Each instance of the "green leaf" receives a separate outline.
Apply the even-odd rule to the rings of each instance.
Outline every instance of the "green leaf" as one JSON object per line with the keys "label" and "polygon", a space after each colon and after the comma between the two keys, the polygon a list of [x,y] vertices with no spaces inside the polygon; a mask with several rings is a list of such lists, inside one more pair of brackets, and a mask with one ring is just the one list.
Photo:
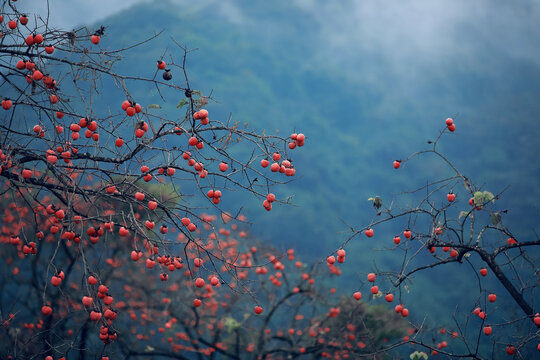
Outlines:
{"label": "green leaf", "polygon": [[473,197],[475,205],[479,206],[488,202],[494,202],[495,197],[494,196],[491,192],[487,191],[483,191],[483,192],[478,191],[474,193],[474,197]]}
{"label": "green leaf", "polygon": [[428,357],[427,353],[423,352],[415,351],[415,352],[410,354],[410,359],[413,360],[420,360],[422,359],[427,360],[428,358]]}
{"label": "green leaf", "polygon": [[227,332],[231,332],[241,327],[241,324],[233,318],[231,317],[227,317],[223,319],[223,323],[225,328]]}
{"label": "green leaf", "polygon": [[469,215],[468,214],[468,212],[466,211],[461,211],[459,214],[458,218],[460,219],[461,217]]}
{"label": "green leaf", "polygon": [[474,201],[474,204],[478,206],[484,203],[484,193],[479,191],[478,191],[476,192],[475,192],[473,197]]}
{"label": "green leaf", "polygon": [[488,191],[484,191],[483,193],[484,197],[484,202],[490,202],[488,201],[494,202],[494,198],[495,198],[493,194],[492,193]]}
{"label": "green leaf", "polygon": [[161,106],[157,104],[151,104],[146,107],[149,109],[161,109]]}
{"label": "green leaf", "polygon": [[188,104],[188,101],[186,99],[182,99],[177,105],[176,108],[178,108],[176,109],[181,108],[187,104]]}

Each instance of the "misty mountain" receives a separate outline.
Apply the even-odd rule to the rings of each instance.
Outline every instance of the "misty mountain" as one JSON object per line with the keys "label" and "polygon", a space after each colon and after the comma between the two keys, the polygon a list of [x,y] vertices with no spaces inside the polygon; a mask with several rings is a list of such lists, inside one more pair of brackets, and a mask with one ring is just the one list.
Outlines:
{"label": "misty mountain", "polygon": [[[419,158],[396,171],[391,163],[427,146],[427,141],[436,139],[447,117],[453,117],[457,126],[456,133],[443,136],[439,149],[481,188],[497,193],[505,189],[498,206],[509,211],[502,220],[520,238],[532,237],[538,228],[540,189],[537,185],[540,168],[538,161],[540,129],[540,34],[537,23],[540,7],[526,2],[483,1],[432,2],[344,2],[301,1],[256,2],[243,0],[234,2],[204,1],[195,3],[183,1],[144,2],[94,25],[108,26],[101,45],[108,48],[128,46],[165,30],[156,40],[127,51],[129,55],[116,71],[153,77],[156,59],[179,63],[183,54],[173,41],[195,50],[188,55],[187,65],[191,86],[217,99],[207,107],[213,117],[249,123],[252,128],[285,134],[302,131],[307,136],[306,147],[292,152],[298,180],[276,191],[278,197],[294,196],[295,207],[277,206],[268,214],[258,200],[246,195],[234,194],[225,206],[243,209],[254,224],[253,233],[284,248],[295,247],[299,252],[321,259],[338,247],[350,234],[348,225],[361,227],[369,224],[375,213],[368,197],[379,195],[389,203],[401,192],[450,175],[449,168],[429,157]],[[346,249],[355,255],[344,282],[356,280],[376,263],[381,267],[399,260],[392,253],[369,251],[374,247],[391,247],[391,240],[406,224],[396,222],[393,226],[381,227],[374,239],[357,238]],[[460,294],[474,290],[454,276],[460,269],[449,269],[417,276],[416,283],[429,288],[438,287],[443,276],[448,286],[462,289],[452,294],[435,293],[429,298],[416,297],[414,302],[426,309],[440,309],[463,300]],[[130,94],[143,104],[160,103],[169,117],[183,116],[175,107],[183,94],[164,104],[154,88],[129,87]],[[104,106],[117,106],[124,100],[120,91],[117,97],[103,99]],[[178,68],[172,67],[173,83],[182,84],[183,78]],[[457,203],[466,206],[469,195],[457,190]]]}
{"label": "misty mountain", "polygon": [[[540,168],[536,160],[540,128],[535,123],[539,115],[540,73],[538,35],[519,40],[516,34],[536,25],[530,21],[534,14],[526,5],[512,9],[517,15],[496,12],[511,8],[502,2],[492,7],[483,1],[464,12],[465,3],[458,2],[449,9],[437,2],[425,7],[417,4],[357,5],[352,2],[333,4],[311,1],[253,4],[249,1],[188,3],[174,2],[142,3],[102,22],[108,27],[103,46],[116,47],[132,44],[163,30],[163,34],[150,43],[129,51],[137,54],[123,61],[121,71],[152,76],[156,60],[167,50],[165,60],[179,61],[182,53],[172,39],[193,50],[187,63],[190,81],[205,94],[211,93],[220,103],[210,105],[212,113],[224,119],[231,114],[234,121],[247,122],[255,129],[288,133],[302,130],[308,137],[307,146],[294,154],[300,179],[284,189],[283,197],[293,192],[299,208],[282,209],[266,215],[260,206],[253,207],[253,217],[265,227],[287,213],[294,221],[284,223],[276,234],[286,233],[298,238],[297,243],[324,234],[320,243],[336,245],[329,240],[344,228],[339,218],[359,226],[372,214],[367,198],[375,193],[387,196],[408,188],[391,166],[392,161],[424,148],[427,140],[436,136],[447,116],[455,117],[457,132],[442,139],[441,148],[468,177],[496,192],[510,185],[502,200],[512,210],[508,215],[522,227],[518,230],[528,235],[534,227],[540,190],[535,185]],[[444,174],[447,169],[427,170],[420,164],[414,173],[403,172],[411,184]],[[144,103],[159,101],[158,95],[145,89],[131,88],[131,92]],[[522,211],[533,212],[529,224],[523,221]],[[175,76],[173,80],[181,84],[182,76]],[[509,31],[512,21],[518,29]],[[173,111],[175,103],[170,103],[168,110]]]}

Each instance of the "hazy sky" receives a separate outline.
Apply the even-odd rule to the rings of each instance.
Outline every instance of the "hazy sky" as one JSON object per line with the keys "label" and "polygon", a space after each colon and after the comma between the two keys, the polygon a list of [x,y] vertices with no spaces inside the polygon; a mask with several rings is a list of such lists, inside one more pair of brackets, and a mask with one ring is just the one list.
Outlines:
{"label": "hazy sky", "polygon": [[[371,46],[377,47],[378,51],[388,49],[392,54],[400,56],[408,54],[416,58],[419,53],[429,56],[440,55],[442,51],[459,48],[466,53],[469,46],[477,46],[464,39],[455,38],[456,32],[464,28],[481,35],[484,40],[516,56],[526,57],[540,63],[540,0],[454,0],[450,1],[434,0],[392,0],[382,1],[372,0],[340,1],[296,0],[295,2],[303,11],[312,12],[319,20],[317,25],[327,37],[323,43],[331,47],[332,53],[342,53],[345,58],[354,53],[357,46],[361,46],[365,49]],[[31,13],[47,14],[47,2],[50,9],[50,24],[58,28],[70,29],[78,25],[94,23],[104,18],[144,1],[151,3],[157,0],[34,0],[16,2],[19,9]],[[184,0],[171,0],[175,3],[192,8],[213,3],[217,5],[209,8],[225,13],[230,20],[237,23],[256,22],[265,19],[246,19],[236,0],[198,0],[196,3]]]}
{"label": "hazy sky", "polygon": [[28,14],[32,13],[47,14],[47,2],[50,10],[50,16],[49,23],[55,27],[65,29],[70,29],[78,25],[93,23],[108,16],[128,8],[134,4],[142,2],[147,0],[94,0],[90,1],[84,0],[34,0],[30,1],[20,1],[16,3],[17,8],[21,11],[27,12]]}

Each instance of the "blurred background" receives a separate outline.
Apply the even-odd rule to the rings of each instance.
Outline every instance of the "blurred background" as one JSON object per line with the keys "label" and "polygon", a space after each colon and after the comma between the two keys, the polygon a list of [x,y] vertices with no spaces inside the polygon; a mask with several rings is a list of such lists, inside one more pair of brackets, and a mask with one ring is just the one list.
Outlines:
{"label": "blurred background", "polygon": [[[491,0],[419,1],[321,1],[317,0],[231,1],[74,1],[49,0],[51,25],[67,29],[85,25],[92,30],[107,26],[100,45],[106,48],[127,46],[165,30],[156,40],[130,51],[119,72],[153,77],[157,59],[180,61],[181,52],[171,39],[195,50],[188,57],[187,68],[192,86],[219,101],[208,106],[211,117],[249,123],[255,130],[284,134],[303,132],[307,138],[305,147],[292,151],[297,180],[275,191],[278,199],[293,195],[294,206],[276,206],[268,214],[259,200],[244,194],[231,195],[223,205],[229,209],[241,209],[253,223],[252,234],[285,249],[292,247],[306,259],[322,260],[351,235],[348,225],[360,228],[369,224],[375,212],[368,198],[379,194],[388,205],[398,194],[452,174],[448,167],[431,157],[421,157],[394,171],[392,161],[428,147],[427,140],[435,140],[447,117],[453,117],[458,130],[441,139],[440,150],[470,179],[483,189],[502,194],[497,207],[509,210],[502,219],[519,241],[538,238],[540,209],[539,164],[540,140],[540,2]],[[470,268],[454,266],[417,275],[411,291],[411,316],[423,318],[425,308],[433,316],[446,316],[447,322],[455,309],[470,311],[471,299],[463,295],[474,292],[476,283],[468,281]],[[399,267],[402,251],[376,251],[393,247],[392,238],[406,227],[406,220],[377,228],[374,238],[356,237],[347,247],[347,261],[338,282],[346,292],[354,292],[369,271]],[[161,101],[154,88],[131,88],[130,93],[144,105]],[[457,208],[467,209],[468,195],[460,188],[455,188]],[[162,106],[169,116],[184,116],[174,101]],[[120,92],[116,98],[103,99],[103,106],[118,107],[123,99]],[[489,278],[500,295],[501,307],[511,303],[508,295]],[[405,205],[416,198],[409,195],[395,205]],[[40,2],[42,16],[47,14],[47,3]],[[172,81],[182,84],[180,73]],[[447,201],[441,192],[439,201]]]}

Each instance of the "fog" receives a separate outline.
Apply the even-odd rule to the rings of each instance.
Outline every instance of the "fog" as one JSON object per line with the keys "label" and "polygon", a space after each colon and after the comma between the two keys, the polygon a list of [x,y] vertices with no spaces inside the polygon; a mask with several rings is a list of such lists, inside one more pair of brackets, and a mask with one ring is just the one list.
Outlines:
{"label": "fog", "polygon": [[[526,58],[540,63],[540,1],[468,0],[441,1],[437,0],[393,1],[354,1],[350,0],[335,2],[315,0],[295,0],[298,14],[290,14],[293,18],[307,12],[318,21],[314,26],[314,34],[321,34],[322,38],[317,40],[325,55],[330,51],[333,59],[346,62],[352,58],[359,48],[380,52],[395,60],[396,64],[412,60],[433,61],[433,58],[443,58],[449,55],[464,55],[477,47],[476,38],[485,41],[489,47],[495,47],[514,56]],[[50,11],[50,22],[54,27],[70,29],[79,25],[95,23],[109,16],[120,12],[138,3],[147,2],[151,4],[152,0],[124,0],[120,1],[98,0],[93,1],[77,0],[50,0],[46,1],[22,1],[15,4],[23,11],[31,12],[35,9],[45,18],[48,4]],[[265,20],[246,16],[246,4],[257,6],[255,2],[223,1],[198,1],[195,5],[192,1],[172,0],[177,6],[173,11],[183,11],[194,7],[207,7],[208,11],[220,11],[233,22],[254,25]],[[301,34],[300,40],[313,34]],[[274,1],[273,6],[279,6],[279,1]]]}
{"label": "fog", "polygon": [[95,0],[91,1],[79,0],[35,0],[31,1],[20,1],[14,4],[19,11],[31,14],[39,14],[41,18],[46,19],[48,14],[49,25],[59,29],[70,30],[78,26],[95,23],[107,17],[120,12],[138,3],[144,2],[146,0]]}

